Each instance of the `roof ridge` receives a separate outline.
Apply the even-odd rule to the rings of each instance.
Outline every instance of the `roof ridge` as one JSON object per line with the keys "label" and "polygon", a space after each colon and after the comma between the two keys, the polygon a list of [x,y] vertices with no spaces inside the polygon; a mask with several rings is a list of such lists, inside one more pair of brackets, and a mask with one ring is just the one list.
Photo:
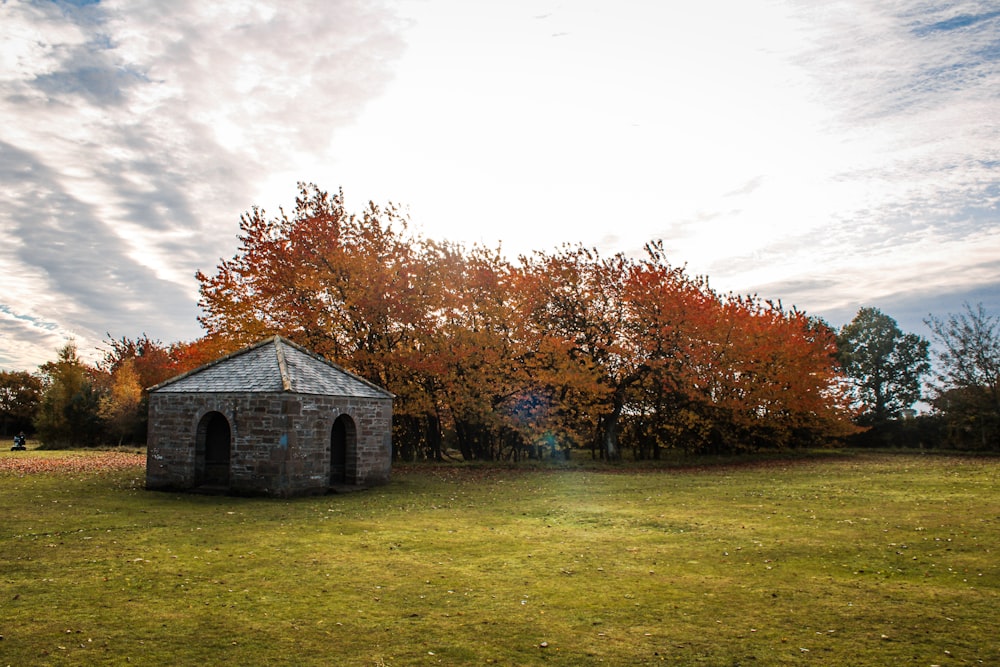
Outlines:
{"label": "roof ridge", "polygon": [[277,360],[283,391],[290,392],[293,390],[291,380],[283,350],[281,345],[282,341],[281,337],[277,335],[273,337]]}
{"label": "roof ridge", "polygon": [[379,385],[370,381],[365,378],[350,371],[321,355],[295,343],[289,339],[278,336],[274,336],[281,342],[304,354],[337,370],[351,378],[360,382],[375,390],[391,397],[395,399],[395,395]]}

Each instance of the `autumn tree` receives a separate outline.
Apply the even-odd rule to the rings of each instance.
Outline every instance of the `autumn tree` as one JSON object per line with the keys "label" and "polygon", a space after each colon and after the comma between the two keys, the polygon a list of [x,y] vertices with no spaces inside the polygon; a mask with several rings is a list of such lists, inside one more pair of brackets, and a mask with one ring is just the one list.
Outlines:
{"label": "autumn tree", "polygon": [[144,390],[162,382],[183,371],[179,369],[174,353],[175,346],[168,346],[158,340],[151,339],[144,333],[134,338],[123,337],[115,339],[108,334],[107,347],[97,367],[114,376],[122,366],[129,365],[136,383]]}
{"label": "autumn tree", "polygon": [[699,373],[706,369],[697,359],[718,316],[718,302],[704,279],[689,277],[683,268],[670,265],[660,241],[646,245],[646,257],[632,264],[624,278],[623,297],[627,305],[626,316],[621,324],[632,360],[631,386],[629,396],[629,417],[624,427],[640,458],[658,458],[663,448],[675,448],[691,451],[700,449],[710,427],[698,383]]}
{"label": "autumn tree", "polygon": [[785,446],[800,439],[841,433],[843,412],[830,332],[803,315],[754,298],[720,297],[704,279],[693,279],[667,261],[661,244],[651,244],[641,259],[568,245],[553,252],[535,252],[512,265],[497,250],[430,241],[412,233],[396,208],[370,205],[358,216],[345,210],[342,192],[332,195],[301,184],[294,211],[270,217],[256,207],[241,218],[239,250],[211,275],[198,272],[206,342],[174,349],[173,358],[191,360],[209,349],[230,351],[278,333],[393,391],[396,455],[439,459],[452,447],[466,459],[519,458],[591,448],[593,455],[616,461],[631,438],[654,455],[666,446],[696,451]]}
{"label": "autumn tree", "polygon": [[666,261],[661,243],[648,244],[646,258],[633,264],[624,298],[628,305],[625,325],[634,367],[643,371],[629,398],[629,433],[642,456],[657,456],[661,447],[677,447],[686,451],[728,452],[819,443],[851,432],[850,411],[841,390],[832,330],[795,309],[786,312],[778,303],[752,296],[718,295],[704,278],[692,278]]}
{"label": "autumn tree", "polygon": [[527,382],[511,407],[517,417],[518,430],[529,443],[552,437],[570,447],[589,446],[611,461],[619,458],[616,424],[608,423],[615,411],[613,405],[616,380],[611,373],[618,351],[622,303],[617,297],[618,286],[612,276],[612,264],[627,262],[621,255],[603,265],[596,251],[579,246],[566,245],[553,254],[536,252],[529,258],[522,258],[520,289],[522,359],[527,375]]}
{"label": "autumn tree", "polygon": [[440,445],[440,433],[427,398],[427,383],[413,376],[414,346],[433,328],[440,297],[432,292],[435,284],[421,241],[407,234],[407,222],[393,206],[380,207],[372,203],[359,216],[346,212],[342,193],[331,195],[311,185],[301,185],[294,212],[271,218],[256,208],[241,218],[240,250],[230,259],[221,262],[215,275],[198,274],[203,315],[199,318],[210,338],[227,341],[236,348],[277,333],[338,363],[369,380],[393,391],[397,397],[394,409],[396,428],[404,431],[407,438],[424,438],[432,449]]}
{"label": "autumn tree", "polygon": [[268,218],[263,210],[255,208],[241,218],[240,248],[233,258],[222,261],[213,277],[198,271],[203,315],[199,319],[209,335],[227,338],[238,348],[278,333],[334,360],[355,366],[366,379],[385,384],[384,368],[374,360],[400,343],[411,319],[422,314],[415,306],[421,294],[416,280],[412,240],[402,235],[407,223],[393,207],[381,208],[372,203],[359,217],[345,211],[342,193],[332,195],[302,183],[293,214]]}
{"label": "autumn tree", "polygon": [[[193,341],[176,342],[169,345],[170,367],[174,375],[179,375],[196,369],[239,349],[238,343],[223,335],[206,335]],[[168,376],[164,379],[168,379],[172,376]]]}
{"label": "autumn tree", "polygon": [[838,336],[839,358],[847,375],[852,381],[862,408],[861,422],[867,424],[877,424],[899,417],[902,411],[910,407],[920,399],[922,377],[930,370],[928,341],[914,334],[904,334],[894,319],[875,308],[868,307],[860,309],[853,320],[842,328]]}
{"label": "autumn tree", "polygon": [[855,430],[850,423],[851,411],[836,360],[837,348],[834,332],[824,324],[795,309],[785,310],[779,303],[750,296],[731,295],[721,300],[721,312],[712,344],[700,346],[709,353],[709,378],[705,378],[716,413],[714,437],[721,442],[723,450],[779,448],[803,444],[821,444],[828,438],[848,435]]}
{"label": "autumn tree", "polygon": [[509,411],[502,409],[518,392],[524,378],[523,365],[516,357],[518,345],[514,323],[519,319],[514,296],[518,288],[516,272],[498,250],[475,246],[469,249],[453,244],[426,243],[429,255],[424,260],[432,276],[435,310],[417,339],[411,364],[416,377],[425,383],[426,395],[434,405],[428,406],[450,432],[455,446],[465,460],[491,460],[520,457],[522,449]]}
{"label": "autumn tree", "polygon": [[181,368],[175,355],[176,346],[168,346],[144,333],[135,338],[123,337],[116,339],[108,335],[103,356],[96,368],[107,376],[107,386],[99,401],[98,416],[102,421],[108,440],[119,443],[145,441],[148,416],[148,389],[190,368]]}
{"label": "autumn tree", "polygon": [[41,400],[43,385],[40,377],[25,371],[0,371],[0,422],[3,436],[10,436],[24,430],[30,430]]}
{"label": "autumn tree", "polygon": [[146,423],[143,407],[145,406],[143,389],[139,379],[134,358],[128,358],[112,372],[109,391],[99,398],[98,416],[103,420],[105,426],[120,446],[126,441],[145,440],[143,429]]}

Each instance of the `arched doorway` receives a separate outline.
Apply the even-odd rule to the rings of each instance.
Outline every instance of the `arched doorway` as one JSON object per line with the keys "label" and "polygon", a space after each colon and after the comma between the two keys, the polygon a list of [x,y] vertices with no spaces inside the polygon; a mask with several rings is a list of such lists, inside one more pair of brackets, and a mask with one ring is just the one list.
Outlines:
{"label": "arched doorway", "polygon": [[196,485],[215,486],[228,486],[229,482],[231,439],[231,429],[228,421],[222,413],[216,412],[209,412],[200,420],[197,432],[195,470],[196,468]]}
{"label": "arched doorway", "polygon": [[334,422],[331,433],[330,486],[348,483],[348,458],[356,455],[356,429],[354,421],[347,415],[340,415]]}

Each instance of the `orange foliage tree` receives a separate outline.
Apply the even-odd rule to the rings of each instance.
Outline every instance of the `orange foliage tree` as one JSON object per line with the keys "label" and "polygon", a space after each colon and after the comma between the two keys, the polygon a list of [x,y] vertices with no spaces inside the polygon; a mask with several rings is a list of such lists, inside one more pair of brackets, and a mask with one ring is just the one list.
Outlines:
{"label": "orange foliage tree", "polygon": [[372,204],[359,216],[346,212],[342,192],[332,196],[316,187],[302,184],[293,214],[270,218],[256,208],[241,218],[240,248],[233,258],[222,261],[213,277],[199,272],[202,315],[200,321],[211,339],[227,341],[231,347],[240,347],[277,333],[322,355],[396,394],[395,417],[396,440],[407,452],[415,446],[440,457],[441,443],[437,365],[423,350],[432,349],[444,306],[442,285],[449,280],[446,249],[408,235],[407,222],[393,206],[382,208]]}
{"label": "orange foliage tree", "polygon": [[410,232],[405,218],[393,207],[368,206],[359,216],[345,211],[342,192],[332,196],[311,185],[301,185],[293,213],[270,218],[256,207],[241,218],[240,248],[231,259],[222,261],[213,275],[198,273],[206,341],[174,348],[175,369],[209,351],[229,351],[278,333],[395,392],[395,439],[398,456],[439,458],[454,450],[467,460],[567,454],[574,449],[590,448],[594,456],[615,460],[630,446],[637,457],[656,457],[666,447],[694,451],[735,451],[821,442],[850,431],[850,417],[835,356],[835,340],[829,328],[804,314],[758,298],[716,294],[705,281],[669,264],[660,243],[650,243],[641,259],[619,254],[606,258],[583,246],[565,246],[552,253],[536,252],[512,265],[499,250],[430,241]]}
{"label": "orange foliage tree", "polygon": [[714,328],[719,317],[717,299],[704,279],[688,277],[683,268],[670,266],[660,242],[646,245],[646,257],[631,264],[624,278],[624,298],[628,305],[627,314],[622,326],[626,332],[634,365],[639,372],[628,390],[629,417],[623,430],[639,458],[658,458],[663,448],[679,448],[688,451],[702,450],[712,424],[706,413],[706,395],[699,378],[710,372],[706,364],[710,349],[717,345]]}

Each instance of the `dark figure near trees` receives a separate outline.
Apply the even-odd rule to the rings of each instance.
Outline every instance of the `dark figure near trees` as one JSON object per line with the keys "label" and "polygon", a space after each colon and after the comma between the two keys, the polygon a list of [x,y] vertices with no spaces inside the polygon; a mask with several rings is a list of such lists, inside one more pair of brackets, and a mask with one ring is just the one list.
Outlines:
{"label": "dark figure near trees", "polygon": [[14,436],[14,445],[11,449],[11,451],[22,451],[26,450],[26,437],[23,431]]}

